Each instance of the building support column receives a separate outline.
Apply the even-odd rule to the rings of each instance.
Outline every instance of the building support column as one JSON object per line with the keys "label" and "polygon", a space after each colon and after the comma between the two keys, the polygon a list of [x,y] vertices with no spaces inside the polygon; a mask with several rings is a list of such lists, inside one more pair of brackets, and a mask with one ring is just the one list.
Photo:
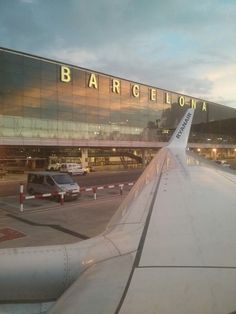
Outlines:
{"label": "building support column", "polygon": [[144,167],[147,165],[148,161],[148,150],[147,149],[143,149],[142,152],[142,163]]}
{"label": "building support column", "polygon": [[81,148],[81,159],[82,167],[84,168],[88,167],[88,150],[87,148],[83,148],[82,150]]}
{"label": "building support column", "polygon": [[218,149],[215,148],[211,149],[211,158],[212,160],[216,160],[217,158],[217,150]]}

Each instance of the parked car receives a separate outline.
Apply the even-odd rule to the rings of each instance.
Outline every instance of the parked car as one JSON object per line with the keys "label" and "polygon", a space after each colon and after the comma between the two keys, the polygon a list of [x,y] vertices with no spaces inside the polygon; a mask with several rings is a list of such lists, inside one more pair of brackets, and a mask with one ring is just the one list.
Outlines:
{"label": "parked car", "polygon": [[65,173],[43,171],[41,172],[29,172],[27,180],[27,192],[30,194],[55,193],[61,192],[65,192],[65,199],[70,199],[77,198],[80,194],[80,190],[79,185],[75,182],[71,176]]}
{"label": "parked car", "polygon": [[231,165],[225,160],[216,160],[215,162],[218,164],[222,165],[224,167],[230,167]]}
{"label": "parked car", "polygon": [[60,168],[60,172],[64,172],[69,174],[72,175],[85,175],[87,174],[87,170],[84,168],[83,168],[81,164],[75,163],[63,163]]}

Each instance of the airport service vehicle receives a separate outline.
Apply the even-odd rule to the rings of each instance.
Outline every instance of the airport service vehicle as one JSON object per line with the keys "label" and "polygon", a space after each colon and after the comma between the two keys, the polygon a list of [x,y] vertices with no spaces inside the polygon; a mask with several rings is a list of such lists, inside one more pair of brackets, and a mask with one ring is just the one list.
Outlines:
{"label": "airport service vehicle", "polygon": [[64,172],[69,174],[72,175],[86,175],[87,173],[87,171],[83,168],[81,164],[73,163],[62,163],[60,167],[60,172]]}
{"label": "airport service vehicle", "polygon": [[27,184],[27,192],[30,194],[55,193],[60,192],[65,192],[65,199],[78,198],[80,192],[78,184],[67,174],[65,173],[51,172],[44,171],[40,172],[32,172],[28,173]]}
{"label": "airport service vehicle", "polygon": [[95,314],[99,313],[146,314],[227,314],[236,312],[236,224],[236,176],[230,169],[218,166],[213,162],[205,159],[186,149],[188,137],[193,116],[193,109],[188,109],[167,146],[161,149],[149,164],[119,208],[103,233],[93,238],[75,243],[49,246],[0,249],[0,313],[33,313],[64,314],[80,313]]}
{"label": "airport service vehicle", "polygon": [[60,170],[61,164],[58,162],[54,162],[56,163],[52,163],[48,165],[47,170],[53,171],[57,171]]}

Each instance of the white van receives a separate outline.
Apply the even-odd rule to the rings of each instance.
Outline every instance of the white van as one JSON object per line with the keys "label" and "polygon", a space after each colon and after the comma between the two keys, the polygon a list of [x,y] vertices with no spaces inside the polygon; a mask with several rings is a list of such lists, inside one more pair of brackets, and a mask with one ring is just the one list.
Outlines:
{"label": "white van", "polygon": [[71,177],[71,176],[65,173],[51,172],[44,171],[40,172],[29,172],[27,182],[27,192],[30,194],[54,193],[59,192],[65,192],[65,199],[69,199],[76,198],[80,195],[80,190],[79,186]]}
{"label": "white van", "polygon": [[87,173],[87,171],[83,168],[81,164],[75,163],[62,163],[60,168],[60,172],[64,172],[69,174],[72,175],[86,175]]}

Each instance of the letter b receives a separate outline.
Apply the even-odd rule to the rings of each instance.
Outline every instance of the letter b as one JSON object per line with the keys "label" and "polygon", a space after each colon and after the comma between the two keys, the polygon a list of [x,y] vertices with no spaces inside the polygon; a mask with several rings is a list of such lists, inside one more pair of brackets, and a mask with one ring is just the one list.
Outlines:
{"label": "letter b", "polygon": [[70,68],[63,66],[61,66],[61,81],[64,82],[70,82],[71,80],[71,73]]}

